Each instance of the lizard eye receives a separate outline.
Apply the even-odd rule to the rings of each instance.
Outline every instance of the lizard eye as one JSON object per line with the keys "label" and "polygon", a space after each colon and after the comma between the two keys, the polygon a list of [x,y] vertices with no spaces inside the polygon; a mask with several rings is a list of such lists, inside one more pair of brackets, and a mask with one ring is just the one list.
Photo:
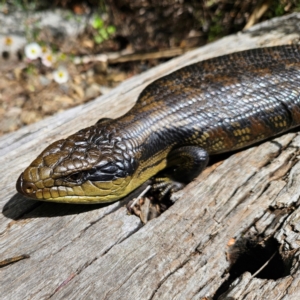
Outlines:
{"label": "lizard eye", "polygon": [[84,179],[84,172],[78,172],[76,173],[70,174],[66,179],[71,182],[78,183]]}

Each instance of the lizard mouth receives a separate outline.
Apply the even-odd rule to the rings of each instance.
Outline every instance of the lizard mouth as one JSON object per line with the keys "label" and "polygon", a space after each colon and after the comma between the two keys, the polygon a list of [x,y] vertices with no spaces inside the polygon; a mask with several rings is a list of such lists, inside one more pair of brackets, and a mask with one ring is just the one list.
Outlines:
{"label": "lizard mouth", "polygon": [[19,177],[16,184],[16,188],[18,192],[26,197],[36,200],[54,202],[63,203],[86,204],[103,203],[114,202],[127,195],[131,190],[128,186],[131,177],[123,178],[119,178],[116,180],[109,182],[99,182],[87,181],[80,185],[76,186],[53,186],[40,188],[36,184],[25,179],[24,172]]}

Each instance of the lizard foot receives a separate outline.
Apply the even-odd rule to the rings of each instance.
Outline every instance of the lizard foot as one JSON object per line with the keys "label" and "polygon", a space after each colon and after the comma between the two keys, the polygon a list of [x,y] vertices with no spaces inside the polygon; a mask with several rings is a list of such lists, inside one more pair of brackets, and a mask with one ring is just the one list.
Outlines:
{"label": "lizard foot", "polygon": [[159,177],[153,179],[152,190],[152,191],[154,194],[158,194],[158,200],[161,201],[165,198],[166,195],[172,196],[170,195],[182,189],[185,185],[184,183],[173,180],[167,177]]}

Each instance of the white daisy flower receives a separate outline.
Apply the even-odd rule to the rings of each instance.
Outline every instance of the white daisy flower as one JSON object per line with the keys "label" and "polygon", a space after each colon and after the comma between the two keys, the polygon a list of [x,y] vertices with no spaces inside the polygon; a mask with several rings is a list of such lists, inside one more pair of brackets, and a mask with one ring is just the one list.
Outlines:
{"label": "white daisy flower", "polygon": [[69,75],[67,69],[63,67],[59,67],[58,69],[53,72],[53,77],[54,81],[58,83],[59,84],[66,83],[68,81],[69,77]]}
{"label": "white daisy flower", "polygon": [[25,47],[24,51],[27,58],[31,60],[34,60],[41,56],[42,52],[42,50],[40,46],[37,43],[33,42],[34,43],[27,44]]}
{"label": "white daisy flower", "polygon": [[4,40],[4,41],[5,46],[11,46],[13,44],[13,40],[10,36],[6,36]]}
{"label": "white daisy flower", "polygon": [[43,53],[41,59],[42,57],[42,61],[43,65],[45,65],[47,67],[53,66],[52,65],[55,61],[55,59],[52,53],[50,52],[45,52],[47,53]]}

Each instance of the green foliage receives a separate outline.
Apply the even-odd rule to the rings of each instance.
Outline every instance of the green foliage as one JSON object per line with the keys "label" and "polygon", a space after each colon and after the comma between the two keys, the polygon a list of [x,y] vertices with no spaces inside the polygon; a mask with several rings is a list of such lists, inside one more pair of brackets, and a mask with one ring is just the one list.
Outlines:
{"label": "green foliage", "polygon": [[284,15],[285,11],[284,8],[284,4],[283,6],[280,2],[277,7],[276,7],[274,12],[275,14],[275,16],[280,16]]}
{"label": "green foliage", "polygon": [[68,56],[64,53],[60,53],[57,57],[58,61],[66,61],[68,58]]}
{"label": "green foliage", "polygon": [[104,27],[104,21],[98,16],[96,16],[93,21],[92,24],[92,26],[96,29],[100,29]]}
{"label": "green foliage", "polygon": [[27,67],[25,68],[25,72],[29,75],[33,75],[37,73],[37,70],[35,65],[31,63],[28,63]]}
{"label": "green foliage", "polygon": [[208,37],[208,41],[210,42],[214,40],[222,35],[222,28],[220,24],[215,24],[211,26],[209,32]]}
{"label": "green foliage", "polygon": [[110,36],[114,34],[116,32],[116,28],[114,26],[110,25],[111,26],[106,26],[103,20],[100,16],[96,16],[93,21],[92,24],[93,27],[96,31],[96,35],[95,33],[94,39],[97,44],[99,44],[106,40],[110,38]]}
{"label": "green foliage", "polygon": [[208,38],[208,42],[210,42],[222,36],[223,31],[222,22],[222,15],[219,13],[212,18],[212,22],[210,28],[209,27]]}

